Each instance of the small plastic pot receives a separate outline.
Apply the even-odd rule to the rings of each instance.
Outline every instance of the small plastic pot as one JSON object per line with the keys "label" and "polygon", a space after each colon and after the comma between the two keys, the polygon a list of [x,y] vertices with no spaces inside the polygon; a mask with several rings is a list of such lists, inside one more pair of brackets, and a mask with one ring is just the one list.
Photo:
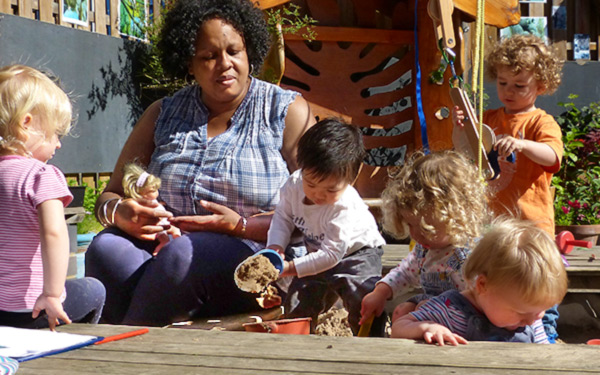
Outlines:
{"label": "small plastic pot", "polygon": [[242,324],[246,331],[251,332],[277,333],[282,334],[297,334],[308,335],[310,332],[310,324],[311,318],[297,318],[293,319],[288,319]]}

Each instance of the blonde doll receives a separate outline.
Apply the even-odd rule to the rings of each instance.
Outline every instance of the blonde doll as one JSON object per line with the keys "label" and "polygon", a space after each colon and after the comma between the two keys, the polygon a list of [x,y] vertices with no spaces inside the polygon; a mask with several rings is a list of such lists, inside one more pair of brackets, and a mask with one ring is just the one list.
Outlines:
{"label": "blonde doll", "polygon": [[486,190],[473,165],[462,155],[453,151],[443,151],[427,155],[415,153],[389,182],[382,195],[383,205],[383,228],[397,238],[405,238],[409,236],[416,244],[414,248],[398,266],[390,271],[362,301],[361,324],[374,314],[378,316],[383,312],[386,301],[396,296],[402,295],[416,288],[422,288],[425,293],[414,297],[396,307],[393,314],[392,321],[415,309],[418,303],[450,289],[462,290],[465,286],[461,271],[461,267],[468,255],[475,239],[480,235],[483,224],[488,221],[487,199]]}
{"label": "blonde doll", "polygon": [[46,164],[61,146],[60,137],[69,133],[72,121],[72,106],[67,94],[48,77],[36,69],[21,65],[12,65],[0,68],[0,205],[2,209],[0,213],[0,325],[28,328],[39,328],[48,327],[52,330],[59,324],[73,322],[98,323],[105,300],[105,288],[98,280],[91,278],[66,280],[69,257],[69,238],[63,210],[73,198],[68,189],[63,173],[54,166]]}
{"label": "blonde doll", "polygon": [[[159,203],[157,199],[159,194],[158,191],[161,185],[161,178],[148,173],[140,166],[134,163],[129,163],[124,166],[124,174],[122,183],[125,197],[128,197],[137,200],[143,199],[158,204],[156,210],[165,210],[164,206]],[[159,243],[152,254],[156,256],[162,247],[170,241],[169,234],[176,238],[182,236],[179,228],[171,225],[167,218],[163,218],[157,225],[168,226],[170,228],[156,234],[156,239]]]}

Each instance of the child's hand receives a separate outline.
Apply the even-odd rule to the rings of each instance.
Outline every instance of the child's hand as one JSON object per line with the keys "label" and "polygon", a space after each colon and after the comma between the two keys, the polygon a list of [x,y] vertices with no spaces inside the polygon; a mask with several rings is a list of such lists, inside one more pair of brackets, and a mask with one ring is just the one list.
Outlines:
{"label": "child's hand", "polygon": [[454,346],[458,346],[460,344],[468,344],[468,341],[461,336],[452,332],[446,327],[442,325],[436,323],[430,322],[421,322],[427,325],[426,326],[423,335],[425,342],[429,344],[434,344],[436,343],[441,346],[444,346],[446,342],[447,342]]}
{"label": "child's hand", "polygon": [[507,136],[499,136],[497,141],[494,146],[494,149],[498,151],[498,156],[503,158],[507,157],[514,152],[522,152],[524,145],[524,140],[517,139],[511,136],[505,135]]}
{"label": "child's hand", "polygon": [[42,310],[45,310],[48,320],[50,330],[54,331],[56,326],[59,324],[58,318],[67,324],[72,323],[68,316],[64,310],[61,302],[59,297],[54,297],[46,296],[43,294],[39,296],[34,305],[32,314],[32,318],[37,318]]}
{"label": "child's hand", "polygon": [[278,252],[284,259],[285,257],[284,250],[282,246],[273,244],[270,245],[266,247],[269,249],[274,250]]}
{"label": "child's hand", "polygon": [[387,284],[383,283],[379,283],[372,292],[366,295],[363,299],[361,305],[361,318],[358,325],[361,325],[368,319],[373,315],[380,316],[384,309],[386,300],[392,296],[392,290]]}
{"label": "child's hand", "polygon": [[452,121],[454,126],[458,126],[463,127],[464,125],[462,121],[465,119],[464,113],[458,106],[454,106],[452,110]]}

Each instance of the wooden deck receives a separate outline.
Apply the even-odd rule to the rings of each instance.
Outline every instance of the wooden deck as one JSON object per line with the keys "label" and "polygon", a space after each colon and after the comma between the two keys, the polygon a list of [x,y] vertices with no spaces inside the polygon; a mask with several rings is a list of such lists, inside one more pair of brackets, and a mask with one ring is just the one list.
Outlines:
{"label": "wooden deck", "polygon": [[[567,344],[545,345],[475,342],[459,347],[438,347],[407,340],[367,338],[344,338],[221,331],[185,330],[166,328],[152,328],[145,335],[85,348],[22,363],[17,374],[53,375],[118,374],[226,374],[273,375],[296,374],[432,374],[581,374],[600,373],[600,352],[597,346]],[[136,329],[135,327],[74,324],[58,328],[63,332],[108,336]]]}

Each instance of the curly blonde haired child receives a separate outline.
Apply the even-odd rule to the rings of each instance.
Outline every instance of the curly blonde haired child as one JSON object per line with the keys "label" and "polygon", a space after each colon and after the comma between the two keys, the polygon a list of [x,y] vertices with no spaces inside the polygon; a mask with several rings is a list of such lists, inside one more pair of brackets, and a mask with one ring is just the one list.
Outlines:
{"label": "curly blonde haired child", "polygon": [[[498,151],[501,173],[498,178],[490,182],[490,190],[494,196],[490,206],[496,215],[510,214],[525,219],[534,221],[551,235],[554,235],[554,212],[552,195],[550,191],[552,175],[559,170],[563,151],[561,129],[552,116],[535,106],[537,96],[554,93],[561,81],[561,71],[563,64],[554,53],[552,47],[546,45],[541,38],[531,35],[515,35],[500,42],[488,55],[486,61],[487,76],[496,81],[498,97],[504,106],[500,108],[486,111],[483,117],[483,122],[491,127],[496,136],[496,142],[493,148]],[[462,121],[465,115],[456,106],[453,111],[454,133],[463,132]],[[513,164],[505,159],[514,152],[517,160]]]}
{"label": "curly blonde haired child", "polygon": [[[129,163],[124,166],[124,173],[122,181],[122,185],[124,190],[124,196],[137,200],[146,200],[154,203],[158,203],[159,190],[161,186],[161,179],[147,172],[139,165],[135,163]],[[176,238],[181,236],[180,230],[171,224],[167,218],[164,218],[156,225],[169,226],[169,228],[156,234],[156,240],[159,242],[153,253],[155,257],[164,245],[170,241],[169,234]],[[157,210],[165,210],[164,206],[157,204]],[[116,211],[116,205],[114,211]]]}
{"label": "curly blonde haired child", "polygon": [[397,320],[392,326],[392,337],[422,339],[429,343],[467,344],[467,340],[478,341],[502,341],[540,343],[549,343],[541,320],[546,310],[561,301],[567,290],[567,278],[562,259],[554,241],[547,233],[530,222],[514,219],[499,218],[495,221],[472,252],[463,267],[463,274],[469,285],[463,292],[449,291],[432,298],[417,310]]}
{"label": "curly blonde haired child", "polygon": [[486,74],[490,80],[495,81],[498,77],[498,71],[505,67],[509,69],[515,76],[524,71],[531,72],[535,80],[543,85],[544,90],[543,94],[548,95],[554,93],[561,83],[561,73],[564,62],[557,57],[553,48],[549,46],[540,38],[533,35],[528,34],[526,35],[516,35],[500,42],[495,49],[490,52],[486,59]]}
{"label": "curly blonde haired child", "polygon": [[50,78],[38,70],[24,65],[12,65],[0,68],[0,206],[2,210],[0,214],[0,325],[28,328],[39,328],[48,327],[52,330],[59,324],[74,322],[95,323],[99,321],[105,299],[105,288],[97,279],[89,278],[66,280],[69,257],[69,237],[63,209],[73,198],[67,186],[64,174],[56,167],[47,163],[61,147],[60,137],[69,133],[73,121],[71,101],[66,93]]}
{"label": "curly blonde haired child", "polygon": [[488,221],[487,196],[486,188],[479,177],[475,167],[461,154],[454,151],[440,151],[428,155],[418,152],[412,155],[406,163],[395,175],[391,176],[387,186],[382,195],[383,205],[383,225],[385,230],[398,238],[411,237],[416,243],[415,247],[401,263],[377,283],[375,290],[362,300],[361,324],[373,314],[378,315],[382,313],[386,300],[398,295],[402,295],[414,288],[424,288],[424,294],[412,298],[407,302],[399,305],[394,312],[392,321],[413,310],[419,302],[450,289],[462,290],[465,285],[461,272],[461,267],[469,253],[475,239],[480,236],[484,224]]}

